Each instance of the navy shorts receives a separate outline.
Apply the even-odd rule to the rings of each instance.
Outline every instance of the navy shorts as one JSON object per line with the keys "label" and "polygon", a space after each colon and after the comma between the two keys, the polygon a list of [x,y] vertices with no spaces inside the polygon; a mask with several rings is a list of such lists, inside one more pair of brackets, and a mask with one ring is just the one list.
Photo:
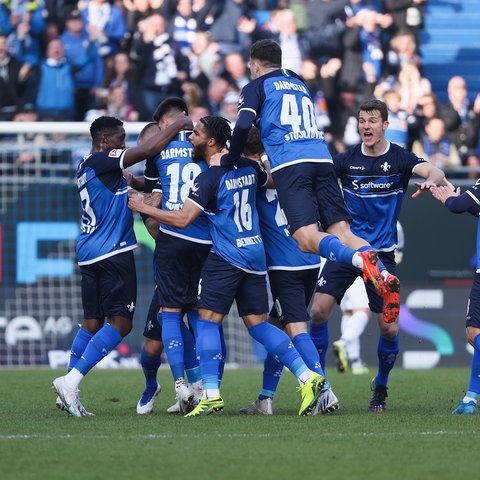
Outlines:
{"label": "navy shorts", "polygon": [[186,240],[160,231],[157,240],[155,278],[159,305],[163,307],[178,308],[190,308],[196,305],[199,278],[203,264],[211,248],[211,244],[202,244]]}
{"label": "navy shorts", "polygon": [[[334,296],[339,305],[348,287],[349,288],[357,277],[362,275],[361,271],[352,265],[327,260],[324,265],[320,273],[315,292],[328,294]],[[380,314],[383,310],[383,298],[377,294],[375,288],[371,282],[367,281],[365,285],[367,294],[369,299],[369,307],[372,312]],[[395,275],[396,271],[396,267],[394,257],[394,252],[378,252],[378,256],[389,272]]]}
{"label": "navy shorts", "polygon": [[308,307],[315,291],[316,282],[318,278],[319,268],[308,269],[295,271],[279,270],[271,270],[268,272],[270,285],[274,306],[270,312],[270,316],[278,318],[282,324],[284,326],[290,323],[310,321],[310,317]]}
{"label": "navy shorts", "polygon": [[466,323],[466,327],[471,327],[480,328],[480,274],[476,273],[474,276],[474,281],[470,293],[467,309]]}
{"label": "navy shorts", "polygon": [[81,282],[82,302],[85,319],[95,319],[102,320],[106,317],[119,316],[132,320],[134,313],[137,295],[137,278],[133,251],[127,251],[107,258],[92,264],[79,266],[82,278]]}
{"label": "navy shorts", "polygon": [[271,172],[278,193],[279,201],[287,219],[289,229],[292,234],[300,228],[308,225],[320,223],[324,231],[334,223],[341,221],[351,221],[352,218],[345,205],[341,190],[332,163],[325,163],[303,162]]}
{"label": "navy shorts", "polygon": [[198,308],[204,309],[227,315],[235,299],[239,315],[260,315],[268,312],[268,298],[265,274],[254,274],[246,272],[222,259],[211,251],[203,267],[199,287]]}
{"label": "navy shorts", "polygon": [[158,296],[155,288],[152,298],[148,312],[144,330],[143,336],[150,339],[158,341],[162,341],[162,328],[160,324],[157,319],[157,316],[159,312]]}

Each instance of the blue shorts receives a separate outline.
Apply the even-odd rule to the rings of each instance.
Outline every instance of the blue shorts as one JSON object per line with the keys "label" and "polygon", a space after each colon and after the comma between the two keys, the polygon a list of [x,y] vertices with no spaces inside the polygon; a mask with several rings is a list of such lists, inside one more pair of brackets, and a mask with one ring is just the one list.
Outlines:
{"label": "blue shorts", "polygon": [[162,328],[160,324],[157,319],[157,316],[159,312],[158,296],[155,288],[148,312],[144,330],[143,336],[150,339],[158,341],[162,341]]}
{"label": "blue shorts", "polygon": [[352,218],[345,205],[341,190],[332,163],[324,163],[304,162],[277,170],[272,175],[279,200],[288,222],[288,228],[292,234],[300,228],[308,225],[320,223],[324,231],[334,223],[341,221],[351,222]]}
{"label": "blue shorts", "polygon": [[199,278],[203,264],[211,248],[211,245],[192,242],[160,231],[156,247],[156,256],[155,279],[159,305],[163,307],[178,308],[190,308],[196,305]]}
{"label": "blue shorts", "polygon": [[102,320],[106,317],[119,316],[132,320],[134,313],[137,295],[137,278],[133,251],[127,251],[107,258],[92,264],[80,266],[81,278],[82,303],[85,319],[95,319]]}
{"label": "blue shorts", "polygon": [[[350,287],[357,277],[362,275],[361,271],[353,266],[333,261],[327,260],[320,273],[315,292],[328,294],[335,297],[339,305],[347,289]],[[365,285],[369,301],[369,307],[372,312],[380,314],[383,310],[383,298],[377,294],[375,288],[371,282],[367,281]],[[396,268],[394,257],[394,252],[378,252],[378,255],[382,262],[390,273],[395,274]]]}
{"label": "blue shorts", "polygon": [[279,319],[283,326],[290,323],[310,321],[310,317],[308,307],[315,291],[316,282],[318,278],[319,268],[308,269],[295,271],[279,270],[271,270],[268,272],[274,307],[270,312],[270,316]]}
{"label": "blue shorts", "polygon": [[476,273],[474,276],[474,281],[471,289],[467,308],[466,327],[472,326],[470,327],[480,328],[480,274]]}
{"label": "blue shorts", "polygon": [[204,309],[227,315],[235,299],[236,301],[238,312],[241,317],[247,315],[260,315],[268,312],[268,297],[266,283],[266,275],[248,273],[227,262],[211,251],[204,265],[199,286],[198,308]]}

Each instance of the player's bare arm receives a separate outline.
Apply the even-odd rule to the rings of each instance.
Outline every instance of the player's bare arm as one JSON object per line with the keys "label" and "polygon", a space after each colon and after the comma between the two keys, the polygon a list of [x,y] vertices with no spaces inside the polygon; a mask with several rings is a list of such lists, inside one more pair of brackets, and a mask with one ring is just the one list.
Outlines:
{"label": "player's bare arm", "polygon": [[415,182],[415,186],[417,187],[417,191],[412,195],[412,198],[415,198],[423,194],[427,191],[434,187],[440,186],[443,182],[445,178],[444,172],[430,163],[425,163],[416,167],[414,174],[426,179],[422,182]]}

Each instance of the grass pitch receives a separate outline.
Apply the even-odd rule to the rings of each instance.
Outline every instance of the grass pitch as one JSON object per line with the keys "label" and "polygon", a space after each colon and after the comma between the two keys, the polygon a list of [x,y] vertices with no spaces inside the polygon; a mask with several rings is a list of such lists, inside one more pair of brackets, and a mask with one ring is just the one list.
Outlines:
{"label": "grass pitch", "polygon": [[39,369],[0,369],[0,480],[56,479],[69,480],[105,480],[154,478],[178,480],[253,479],[270,480],[297,479],[449,479],[476,478],[480,465],[478,446],[480,431],[480,416],[457,416],[450,413],[463,395],[469,379],[468,368],[439,368],[426,371],[394,370],[391,375],[386,413],[368,412],[370,376],[357,376],[327,371],[330,382],[340,401],[340,409],[333,415],[298,417],[300,398],[293,375],[284,372],[274,403],[274,417],[242,416],[237,411],[255,399],[261,385],[261,370],[226,370],[221,391],[226,404],[224,414],[198,418],[166,415],[165,410],[174,401],[173,382],[169,369],[161,369],[158,376],[163,388],[156,401],[154,414],[137,416],[135,407],[144,386],[143,374],[138,370],[93,370],[82,383],[81,398],[86,408],[97,416],[89,418],[73,418],[55,408],[55,396],[50,388],[51,380],[64,372]]}

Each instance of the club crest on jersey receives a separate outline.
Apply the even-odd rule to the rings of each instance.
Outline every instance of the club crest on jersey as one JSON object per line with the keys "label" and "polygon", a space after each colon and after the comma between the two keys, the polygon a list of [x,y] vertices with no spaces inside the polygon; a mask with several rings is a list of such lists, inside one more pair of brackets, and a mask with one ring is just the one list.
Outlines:
{"label": "club crest on jersey", "polygon": [[118,158],[121,154],[122,150],[120,150],[114,149],[110,151],[108,155],[109,157],[113,157]]}
{"label": "club crest on jersey", "polygon": [[135,309],[135,305],[133,301],[131,303],[127,305],[127,308],[129,312],[133,312]]}
{"label": "club crest on jersey", "polygon": [[384,172],[388,172],[388,171],[391,167],[390,163],[389,165],[386,161],[380,166],[381,168]]}

